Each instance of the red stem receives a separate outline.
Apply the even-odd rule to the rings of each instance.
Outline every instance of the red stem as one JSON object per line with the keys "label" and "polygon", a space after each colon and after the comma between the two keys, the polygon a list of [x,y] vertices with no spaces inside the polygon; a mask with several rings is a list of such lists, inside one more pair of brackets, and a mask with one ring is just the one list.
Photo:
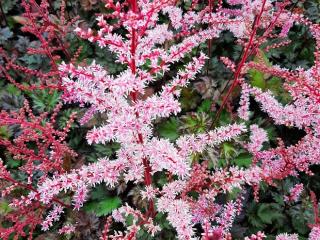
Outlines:
{"label": "red stem", "polygon": [[320,224],[319,213],[318,207],[318,203],[315,193],[312,191],[310,191],[311,199],[313,205],[314,217],[314,221],[315,223],[313,224],[317,225]]}
{"label": "red stem", "polygon": [[241,71],[249,55],[250,48],[251,48],[254,43],[254,38],[262,16],[266,2],[266,0],[263,0],[262,6],[258,16],[257,17],[254,22],[253,28],[249,39],[249,42],[246,48],[242,58],[240,62],[237,67],[236,72],[235,71],[233,82],[226,95],[223,100],[222,104],[219,109],[214,122],[212,123],[215,123],[218,119],[221,114],[222,111],[227,102],[229,97],[233,91],[236,86],[237,86],[239,82],[239,78],[241,74]]}
{"label": "red stem", "polygon": [[[56,63],[51,52],[50,47],[49,49],[49,44],[42,35],[41,31],[40,33],[38,29],[38,28],[35,23],[30,12],[28,11],[27,10],[26,14],[29,19],[31,24],[34,31],[34,35],[39,39],[42,45],[42,49],[43,47],[45,51],[51,62],[51,65],[54,71],[57,72],[58,72],[58,68]],[[34,6],[38,7],[40,9],[42,8],[33,0],[32,2]]]}
{"label": "red stem", "polygon": [[[137,34],[136,29],[132,28],[131,45],[131,57],[130,68],[133,74],[137,73],[136,72],[136,68],[135,57],[137,42]],[[149,161],[145,156],[142,160],[143,161],[144,169],[144,181],[146,186],[152,185],[151,168]],[[149,208],[147,213],[147,217],[149,215],[154,216],[154,204],[153,200],[149,200]],[[138,11],[137,0],[132,0],[131,3],[132,11],[135,13],[139,12]],[[132,99],[133,103],[137,101],[138,93],[134,91],[134,92],[130,93],[131,101]],[[143,137],[141,133],[138,133],[138,143],[143,144]],[[140,113],[136,112],[136,117],[139,118],[139,114]]]}

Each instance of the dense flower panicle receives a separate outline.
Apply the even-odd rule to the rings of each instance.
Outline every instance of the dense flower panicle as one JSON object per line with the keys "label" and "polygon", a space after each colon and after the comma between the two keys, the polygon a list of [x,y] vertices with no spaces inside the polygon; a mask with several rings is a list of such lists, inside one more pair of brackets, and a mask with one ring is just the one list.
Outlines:
{"label": "dense flower panicle", "polygon": [[73,190],[78,193],[74,197],[75,206],[78,208],[82,205],[85,200],[86,187],[94,186],[99,183],[104,182],[110,186],[112,186],[116,183],[120,173],[126,166],[125,162],[120,160],[111,161],[107,159],[100,159],[99,163],[89,165],[77,170],[74,170],[70,173],[56,176],[51,179],[47,179],[38,189],[40,193],[40,200],[44,203],[48,203],[52,200],[53,196],[57,195],[61,191]]}
{"label": "dense flower panicle", "polygon": [[70,224],[68,224],[64,225],[60,230],[59,228],[59,232],[58,230],[59,234],[70,234],[74,232],[75,232],[75,226],[74,226]]}
{"label": "dense flower panicle", "polygon": [[151,186],[146,186],[144,191],[143,189],[141,192],[141,195],[144,200],[145,199],[150,200],[156,197],[156,194],[159,193],[159,189],[158,188],[154,188]]}
{"label": "dense flower panicle", "polygon": [[[232,201],[228,202],[222,206],[213,203],[214,197],[209,205],[205,204],[203,207],[204,212],[200,212],[201,217],[205,217],[201,221],[204,231],[202,239],[228,239],[231,237],[230,232],[235,216],[239,214],[240,210],[241,202],[237,201],[236,202]],[[211,227],[209,223],[215,221],[218,225]],[[198,204],[194,201],[195,205]]]}
{"label": "dense flower panicle", "polygon": [[190,203],[190,205],[192,212],[193,220],[192,218],[193,223],[202,223],[206,225],[210,224],[210,222],[215,220],[216,219],[216,215],[221,212],[221,205],[215,203],[215,196],[212,194],[206,193],[202,195],[201,195],[197,201]]}
{"label": "dense flower panicle", "polygon": [[[292,71],[275,66],[266,66],[262,63],[249,62],[248,66],[278,77],[282,77],[287,83],[285,87],[291,95],[293,100],[289,103],[285,105],[281,104],[272,94],[269,90],[264,92],[260,89],[255,87],[251,87],[246,83],[242,83],[243,91],[242,99],[248,99],[248,94],[252,96],[260,105],[262,109],[269,115],[276,124],[280,125],[293,126],[305,130],[306,134],[297,144],[286,147],[280,142],[279,148],[254,153],[256,160],[260,161],[264,179],[271,184],[272,179],[282,179],[288,176],[296,176],[300,170],[310,174],[309,166],[313,164],[318,164],[319,147],[318,149],[319,139],[318,129],[319,123],[319,109],[317,88],[319,72],[314,70],[320,67],[316,65],[307,70],[299,69]],[[240,108],[239,112],[247,114],[248,106],[248,100],[246,100]]]}
{"label": "dense flower panicle", "polygon": [[58,205],[54,205],[53,210],[49,212],[49,213],[46,217],[46,218],[42,223],[42,230],[46,231],[47,230],[52,226],[54,221],[58,221],[62,213],[64,212],[62,207]]}
{"label": "dense flower panicle", "polygon": [[168,6],[162,9],[163,13],[167,13],[169,17],[171,22],[175,29],[177,29],[181,27],[182,25],[182,17],[183,13],[181,9],[179,7],[173,6]]}
{"label": "dense flower panicle", "polygon": [[239,208],[237,202],[231,202],[233,201],[229,202],[225,205],[221,215],[218,219],[217,217],[217,221],[224,233],[228,233],[231,228],[232,225],[235,217],[237,215],[238,209]]}
{"label": "dense flower panicle", "polygon": [[[190,178],[185,182],[187,183],[179,186],[183,188],[181,194],[181,198],[185,200],[189,205],[193,217],[192,219],[193,223],[201,223],[205,232],[203,235],[203,239],[212,235],[222,237],[227,237],[235,216],[241,212],[242,199],[241,197],[235,201],[230,201],[223,205],[216,203],[216,197],[223,192],[230,192],[235,188],[241,188],[245,183],[250,184],[255,184],[260,182],[261,178],[256,168],[246,170],[242,170],[237,168],[224,169],[216,170],[216,172],[212,173],[208,170],[206,164],[195,165],[192,169]],[[188,192],[196,192],[200,195],[197,200],[193,199],[188,196]],[[177,192],[173,195],[176,196]],[[213,227],[210,226],[214,223]]]}
{"label": "dense flower panicle", "polygon": [[303,184],[297,184],[292,188],[290,190],[290,194],[289,196],[285,196],[284,199],[286,201],[290,201],[294,202],[298,201],[299,198],[303,190],[304,189]]}
{"label": "dense flower panicle", "polygon": [[225,141],[227,141],[237,136],[246,131],[245,125],[240,124],[235,124],[227,126],[221,127],[209,132],[204,134],[192,135],[188,135],[180,137],[177,141],[177,146],[178,144],[180,154],[186,157],[190,154],[196,152],[202,152],[206,146],[210,146],[217,145]]}
{"label": "dense flower panicle", "polygon": [[[294,70],[285,69],[275,65],[267,64],[263,61],[257,62],[254,61],[246,63],[242,74],[246,73],[250,69],[254,69],[283,79],[285,88],[292,97],[292,101],[286,104],[281,104],[273,95],[270,91],[263,91],[256,87],[252,87],[242,79],[241,81],[242,92],[240,102],[240,106],[238,110],[239,116],[245,120],[249,120],[249,97],[252,96],[261,107],[261,109],[269,115],[276,125],[294,126],[303,130],[307,133],[296,145],[286,146],[280,141],[277,148],[264,151],[252,151],[261,173],[260,178],[271,184],[276,179],[280,180],[290,176],[297,176],[299,171],[303,171],[309,174],[313,174],[309,169],[309,165],[319,164],[318,158],[319,152],[319,135],[318,131],[319,121],[319,60],[315,60],[314,66],[307,69],[298,68]],[[288,18],[285,14],[281,14],[277,17],[282,25],[282,30],[278,37],[286,37],[290,29],[295,23],[307,25],[316,42],[315,59],[319,54],[319,26],[305,19],[301,15],[293,14]],[[289,196],[285,196],[285,201],[297,201],[303,189],[303,184],[298,184],[291,189]],[[298,234],[279,234],[276,239],[298,239]],[[313,237],[311,232],[309,239]],[[289,44],[287,41],[282,44]],[[319,239],[318,235],[315,239]]]}
{"label": "dense flower panicle", "polygon": [[314,226],[316,227],[313,227],[309,235],[309,240],[319,240],[320,238],[320,227],[318,226]]}
{"label": "dense flower panicle", "polygon": [[[125,223],[125,219],[130,215],[133,219],[133,224],[127,229],[129,230],[125,232],[125,235],[130,236],[130,235],[135,236],[135,235],[142,227],[142,226],[146,228],[146,230],[151,234],[149,235],[153,236],[162,229],[159,226],[154,224],[152,219],[151,218],[147,218],[138,210],[134,209],[128,205],[125,205],[112,212],[113,219],[117,222],[120,222]],[[116,236],[111,236],[111,239],[118,239],[118,238],[113,238]],[[119,235],[123,236],[123,233],[118,233]],[[145,223],[142,225],[140,224],[141,221]],[[124,238],[120,238],[119,239],[123,239]]]}
{"label": "dense flower panicle", "polygon": [[82,126],[83,125],[90,121],[90,119],[92,119],[94,115],[97,111],[95,107],[91,107],[91,108],[87,110],[83,116],[82,116],[80,120],[79,118],[79,122]]}
{"label": "dense flower panicle", "polygon": [[[41,224],[43,220],[43,216],[39,215],[39,212],[36,211],[42,206],[36,202],[31,205],[26,206],[22,205],[20,205],[18,211],[8,214],[5,216],[7,220],[13,223],[10,227],[6,227],[0,226],[0,237],[3,239],[10,239],[10,237],[14,236],[18,236],[27,237],[27,235],[30,239],[36,227]],[[24,228],[26,227],[30,228],[29,229],[28,233],[25,233]],[[23,219],[20,218],[23,217]]]}
{"label": "dense flower panicle", "polygon": [[289,234],[285,233],[283,234],[279,234],[276,238],[276,240],[298,240],[298,235],[296,234]]}
{"label": "dense flower panicle", "polygon": [[272,179],[282,179],[288,176],[296,176],[299,170],[310,174],[309,166],[313,164],[319,164],[319,157],[320,152],[319,148],[320,140],[316,137],[311,134],[308,134],[303,138],[295,145],[290,146],[286,148],[281,141],[278,148],[272,149],[259,152],[256,156],[261,162],[261,169],[263,173],[263,178],[268,182],[272,182]]}
{"label": "dense flower panicle", "polygon": [[163,188],[161,192],[164,197],[173,199],[177,196],[182,192],[186,185],[186,181],[180,180],[175,180],[177,181],[173,181],[163,186]]}
{"label": "dense flower panicle", "polygon": [[228,4],[232,5],[236,5],[243,4],[246,2],[243,0],[228,0]]}
{"label": "dense flower panicle", "polygon": [[172,95],[161,94],[160,96],[153,96],[148,98],[144,101],[138,101],[136,107],[136,112],[139,112],[141,115],[142,121],[149,123],[154,119],[157,117],[167,117],[171,115],[172,113],[176,114],[181,111],[180,104]]}
{"label": "dense flower panicle", "polygon": [[241,96],[239,104],[240,104],[240,107],[238,109],[238,116],[243,119],[245,120],[249,120],[249,113],[250,95],[250,90],[249,86],[245,83],[243,83],[242,86]]}
{"label": "dense flower panicle", "polygon": [[259,231],[258,233],[254,234],[253,233],[250,237],[246,237],[245,240],[262,240],[266,238],[266,235],[262,232]]}
{"label": "dense flower panicle", "polygon": [[178,234],[178,239],[183,240],[191,240],[194,233],[192,227],[192,217],[188,203],[180,199],[173,199],[169,197],[165,196],[158,198],[158,202],[157,205],[158,211],[163,212],[168,214],[168,219],[169,221],[176,230]]}
{"label": "dense flower panicle", "polygon": [[[111,94],[105,91],[111,86],[112,79],[113,80],[101,66],[94,63],[94,62],[88,67],[80,67],[76,68],[71,64],[64,64],[60,65],[60,71],[66,74],[70,74],[70,77],[66,76],[63,77],[63,84],[66,90],[65,101],[70,102],[89,103],[93,105],[99,111],[103,112],[109,109],[113,106],[115,107],[120,104],[121,98],[117,99]],[[71,80],[75,77],[77,77],[77,81]]]}
{"label": "dense flower panicle", "polygon": [[149,158],[151,167],[153,172],[162,171],[160,170],[165,169],[171,172],[180,177],[186,177],[189,173],[189,164],[186,159],[180,156],[177,149],[174,146],[174,145],[167,140],[164,139],[158,140],[154,138],[147,144],[144,149],[146,156]]}
{"label": "dense flower panicle", "polygon": [[[75,116],[73,113],[65,129],[61,130],[54,129],[54,124],[55,120],[51,118],[51,122],[46,120],[48,113],[44,113],[39,116],[35,116],[32,112],[27,101],[25,101],[24,106],[19,112],[13,112],[9,113],[5,111],[0,111],[0,126],[4,126],[17,125],[21,127],[21,134],[12,141],[5,139],[0,139],[0,145],[5,146],[9,152],[13,155],[16,160],[21,160],[25,163],[19,168],[32,178],[34,171],[39,171],[43,173],[42,180],[45,179],[49,171],[54,171],[60,173],[64,172],[62,165],[63,157],[67,154],[72,156],[76,156],[76,153],[67,146],[65,139]],[[35,142],[38,147],[38,151],[34,150],[27,145],[31,142]],[[62,105],[58,105],[54,111],[58,112]]]}
{"label": "dense flower panicle", "polygon": [[248,151],[253,153],[257,153],[262,148],[264,141],[265,143],[268,139],[266,131],[260,128],[255,124],[254,124],[250,126],[251,133],[250,138],[250,143],[247,144]]}
{"label": "dense flower panicle", "polygon": [[3,177],[9,177],[10,175],[11,174],[7,171],[6,167],[3,162],[1,158],[0,160],[0,175]]}
{"label": "dense flower panicle", "polygon": [[213,173],[211,177],[210,177],[212,182],[216,185],[217,185],[217,192],[221,192],[219,191],[226,192],[231,191],[232,189],[236,187],[240,187],[241,189],[241,185],[246,181],[246,174],[248,170],[239,169],[238,167],[231,167],[228,169],[217,169],[217,171]]}
{"label": "dense flower panicle", "polygon": [[301,128],[305,126],[309,126],[317,121],[313,113],[308,111],[303,105],[298,102],[284,106],[276,100],[270,91],[264,92],[257,88],[252,88],[250,92],[254,97],[256,101],[260,104],[262,109],[269,114],[271,118],[275,121],[275,123],[280,125],[282,124],[290,126],[295,126]]}
{"label": "dense flower panicle", "polygon": [[290,20],[286,22],[282,27],[281,34],[280,32],[279,37],[285,37],[287,36],[289,31],[292,26],[293,26],[294,22],[293,20]]}

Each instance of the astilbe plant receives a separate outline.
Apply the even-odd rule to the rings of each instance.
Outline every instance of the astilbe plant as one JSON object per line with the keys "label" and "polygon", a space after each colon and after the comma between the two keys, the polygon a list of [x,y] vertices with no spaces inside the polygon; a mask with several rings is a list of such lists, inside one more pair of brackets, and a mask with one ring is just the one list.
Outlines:
{"label": "astilbe plant", "polygon": [[[271,66],[264,61],[259,48],[270,39],[274,39],[271,29],[278,24],[270,24],[262,36],[256,37],[255,42],[251,50],[252,54],[257,54],[258,61],[250,61],[240,66],[240,73],[235,72],[235,77],[233,85],[241,84],[242,90],[242,95],[238,112],[240,117],[248,121],[250,117],[249,108],[249,97],[252,96],[256,102],[260,105],[262,110],[268,114],[275,124],[298,128],[305,132],[305,136],[295,145],[287,146],[279,139],[277,148],[262,151],[258,151],[248,148],[254,157],[253,166],[257,166],[261,170],[260,180],[272,185],[278,180],[284,179],[290,176],[298,176],[299,171],[312,175],[309,167],[315,164],[319,164],[319,94],[318,89],[320,69],[319,61],[320,45],[320,40],[319,36],[320,28],[319,24],[314,24],[299,14],[286,12],[285,8],[282,8],[282,13],[276,16],[276,18],[289,20],[282,27],[282,31],[278,36],[280,43],[267,46],[264,50],[268,51],[273,48],[277,48],[288,44],[285,38],[291,28],[294,24],[307,26],[311,34],[315,40],[314,65],[308,69],[299,68],[294,70],[285,69],[278,66]],[[284,82],[284,87],[290,94],[292,99],[290,103],[283,105],[276,99],[270,91],[263,91],[256,87],[250,85],[243,76],[250,69],[255,69],[270,75],[281,78]],[[299,184],[292,189],[287,200],[296,201],[303,189],[303,185]],[[298,239],[297,235],[288,236],[284,234],[278,236],[277,239]],[[255,138],[260,142],[268,140],[259,132]],[[310,233],[310,239],[317,239],[320,237]],[[317,232],[317,227],[311,231]],[[287,14],[286,19],[281,15]],[[232,62],[227,64],[232,67]]]}
{"label": "astilbe plant", "polygon": [[[17,63],[17,56],[11,52],[9,53],[0,47],[0,55],[4,62],[4,66],[0,65],[0,72],[6,79],[19,88],[23,90],[50,89],[61,89],[61,79],[59,75],[58,66],[57,62],[61,59],[61,52],[63,53],[64,57],[70,61],[71,57],[70,53],[67,48],[66,40],[68,33],[70,33],[71,25],[74,24],[77,18],[67,21],[65,13],[65,1],[61,1],[60,14],[54,15],[49,12],[49,2],[45,0],[40,1],[30,0],[23,0],[20,2],[25,12],[20,16],[16,17],[17,21],[22,24],[21,31],[32,36],[39,41],[39,46],[35,47],[28,47],[27,52],[28,55],[39,55],[48,59],[49,63],[48,69],[34,69]],[[24,80],[22,81],[17,81],[18,76]],[[14,71],[14,76],[10,73]]]}
{"label": "astilbe plant", "polygon": [[[107,222],[102,239],[136,239],[140,231],[146,231],[153,237],[162,230],[155,221],[156,213],[164,213],[170,224],[175,228],[178,239],[187,240],[196,238],[195,224],[202,225],[202,239],[207,240],[231,239],[230,229],[236,216],[242,211],[243,195],[222,205],[215,199],[220,195],[230,192],[235,188],[244,189],[245,184],[252,186],[258,199],[259,184],[263,181],[271,185],[289,176],[296,176],[299,170],[311,174],[310,165],[319,163],[319,94],[317,90],[319,79],[320,34],[319,27],[301,16],[290,12],[289,1],[280,2],[264,0],[230,0],[226,2],[234,8],[224,8],[220,0],[216,6],[210,1],[207,7],[200,9],[198,1],[193,1],[188,10],[182,10],[176,1],[164,0],[155,1],[143,0],[124,1],[104,1],[109,13],[100,14],[97,18],[99,30],[76,28],[78,36],[116,53],[118,62],[128,67],[116,76],[110,75],[104,67],[94,62],[87,66],[64,63],[58,67],[62,81],[63,99],[66,103],[76,103],[90,107],[80,123],[88,121],[97,113],[105,113],[108,119],[100,126],[96,126],[87,133],[88,144],[105,144],[113,140],[121,145],[114,159],[103,158],[94,163],[66,173],[61,168],[61,156],[65,153],[74,154],[63,142],[68,128],[61,132],[53,129],[51,123],[44,129],[40,128],[45,115],[38,119],[25,108],[31,120],[40,131],[42,136],[35,139],[39,151],[35,153],[29,151],[24,143],[40,133],[28,128],[16,141],[23,146],[18,149],[8,141],[1,142],[17,157],[27,162],[20,168],[30,176],[25,183],[17,183],[1,164],[1,178],[13,183],[15,187],[25,187],[30,191],[27,196],[12,202],[22,213],[29,206],[52,208],[44,221],[39,218],[34,218],[31,229],[41,222],[43,230],[47,230],[61,215],[66,206],[58,197],[60,192],[73,191],[73,208],[80,209],[88,197],[89,189],[102,182],[111,187],[115,186],[120,178],[144,186],[141,196],[148,201],[146,209],[137,209],[127,204],[114,211]],[[248,129],[244,122],[218,127],[201,134],[183,135],[174,142],[154,136],[154,120],[177,114],[182,110],[178,99],[182,89],[199,73],[207,58],[202,52],[193,57],[194,49],[210,39],[217,38],[223,30],[230,30],[244,50],[238,64],[227,58],[221,59],[234,74],[234,78],[217,114],[218,117],[235,87],[242,86],[242,92],[238,114],[244,120],[249,121],[249,96],[253,97],[276,124],[299,127],[307,133],[296,145],[287,147],[280,140],[277,148],[262,151],[263,143],[268,141],[266,131],[253,124]],[[299,69],[292,71],[275,66],[269,66],[264,63],[259,49],[271,39],[284,39],[290,28],[294,23],[307,25],[316,40],[315,64],[310,70]],[[192,154],[203,152],[207,148],[233,139],[247,131],[251,133],[249,141],[241,141],[242,146],[255,157],[252,166],[246,169],[232,167],[210,170],[207,161],[197,164],[192,163]],[[255,69],[284,79],[286,88],[294,99],[284,107],[269,92],[265,92],[246,81],[245,75],[249,69]],[[172,70],[178,62],[187,62],[176,73],[175,77],[163,84],[161,90],[145,98],[146,88]],[[165,186],[156,188],[153,181],[154,173],[165,171],[167,177]],[[298,184],[290,193],[286,200],[295,201],[302,190]],[[35,187],[29,185],[36,169],[44,173]],[[2,238],[7,239],[12,229],[23,235],[23,223],[14,228],[4,230]],[[128,225],[126,231],[113,231],[111,227],[113,221]],[[318,221],[311,227],[310,240],[318,239],[319,225]],[[284,233],[277,236],[278,240],[298,239],[298,235]],[[266,234],[259,232],[245,239],[264,239]],[[28,126],[25,122],[12,122],[6,119],[2,125],[21,124],[22,128]],[[75,228],[67,224],[60,232],[71,232]],[[288,41],[277,44],[269,45],[268,50],[285,45]],[[167,17],[168,23],[159,23],[159,15]],[[248,61],[250,56],[256,56],[260,61]],[[11,118],[7,113],[3,113],[5,119]],[[3,192],[10,192],[10,187]]]}
{"label": "astilbe plant", "polygon": [[[174,1],[134,1],[122,3],[106,2],[106,7],[114,11],[110,14],[101,14],[98,18],[99,31],[75,29],[80,36],[98,44],[102,47],[108,46],[110,50],[117,54],[119,62],[128,66],[126,70],[117,76],[111,76],[99,65],[93,62],[89,67],[77,67],[71,64],[64,64],[60,66],[65,92],[63,97],[66,102],[77,102],[90,105],[89,113],[84,117],[88,119],[96,112],[106,112],[108,116],[106,123],[90,131],[86,136],[89,143],[105,143],[109,141],[119,142],[122,146],[117,152],[117,160],[101,159],[97,162],[66,175],[56,176],[40,185],[41,201],[47,203],[62,190],[74,190],[75,194],[73,199],[75,208],[79,209],[87,198],[88,187],[103,182],[112,187],[122,174],[126,181],[143,182],[146,188],[146,197],[148,201],[148,208],[143,213],[129,206],[124,206],[113,213],[114,220],[125,223],[125,217],[131,215],[135,220],[125,233],[116,232],[112,234],[114,239],[134,239],[140,229],[144,229],[153,235],[161,229],[153,223],[153,219],[157,211],[167,213],[169,221],[176,230],[179,239],[190,239],[195,235],[192,228],[194,224],[189,201],[180,197],[191,171],[189,156],[195,152],[202,152],[207,145],[214,145],[233,138],[245,131],[244,125],[236,124],[220,128],[201,135],[183,136],[174,144],[165,139],[159,139],[152,136],[152,121],[159,117],[167,117],[172,114],[177,114],[181,110],[178,100],[180,89],[193,79],[205,63],[206,57],[201,53],[176,74],[175,78],[163,86],[161,91],[145,99],[141,98],[148,84],[155,81],[169,70],[171,65],[187,56],[195,47],[213,37],[217,37],[223,29],[235,29],[235,24],[240,20],[219,12],[213,17],[209,7],[195,13],[192,8],[184,14]],[[161,190],[152,188],[152,174],[164,170],[179,179],[173,179]],[[226,220],[229,226],[235,214],[235,203],[230,203],[221,214],[228,216],[227,220],[221,217],[221,226]],[[247,173],[236,169],[231,173],[220,173],[230,175],[230,181],[241,182]],[[157,24],[159,13],[168,14],[172,27],[167,24]],[[115,32],[120,27],[125,28],[127,33],[125,38]],[[163,44],[174,40],[178,41],[166,50]],[[204,30],[195,26],[206,23],[210,26]],[[106,22],[110,19],[117,19],[116,23],[112,25]],[[211,194],[214,197],[216,191]]]}
{"label": "astilbe plant", "polygon": [[[40,184],[45,181],[52,173],[59,174],[64,173],[63,162],[66,156],[76,156],[76,153],[66,145],[65,139],[74,119],[74,115],[71,116],[70,120],[62,131],[54,128],[55,118],[62,105],[58,105],[52,115],[49,118],[48,113],[44,113],[39,116],[34,115],[27,102],[25,102],[24,107],[17,112],[12,111],[11,113],[4,111],[0,112],[0,127],[17,126],[19,130],[13,140],[5,139],[0,139],[0,146],[5,148],[15,161],[23,161],[17,172],[13,174],[8,171],[1,160],[0,165],[0,178],[6,182],[1,185],[2,192],[1,197],[10,201],[11,209],[5,217],[5,219],[14,224],[8,228],[4,228],[0,225],[0,235],[1,239],[7,239],[13,234],[17,240],[19,236],[28,236],[31,240],[33,232],[37,225],[42,224],[44,230],[52,225],[52,221],[55,217],[54,215],[61,212],[63,208],[69,206],[62,201],[54,197],[51,202],[45,205],[39,201],[40,193],[35,186],[35,184]],[[51,216],[44,219],[44,213],[52,207]],[[23,176],[23,180],[16,180],[14,175],[19,174]],[[22,193],[17,195],[18,191]]]}
{"label": "astilbe plant", "polygon": [[[57,105],[53,112],[44,112],[39,115],[34,112],[26,100],[24,106],[18,110],[7,111],[2,110],[0,114],[0,127],[9,134],[0,139],[0,147],[7,151],[2,155],[10,159],[18,168],[8,170],[1,159],[0,175],[1,181],[1,201],[4,205],[10,203],[5,215],[1,218],[0,239],[9,239],[27,236],[31,240],[36,227],[42,224],[42,229],[48,229],[54,218],[54,213],[61,209],[70,206],[55,197],[51,203],[45,205],[40,202],[36,185],[40,183],[53,174],[61,174],[65,172],[64,160],[78,155],[66,145],[66,138],[76,114],[71,115],[69,121],[64,129],[56,129],[56,119],[61,109],[62,104]],[[67,23],[65,16],[65,1],[61,2],[61,10],[58,17],[49,13],[49,5],[47,1],[28,1],[22,0],[21,5],[25,12],[15,19],[22,24],[22,32],[31,35],[40,42],[39,48],[27,48],[27,55],[40,55],[50,60],[48,68],[42,69],[35,69],[21,64],[15,60],[19,57],[15,51],[11,52],[0,47],[0,55],[3,65],[0,65],[0,76],[5,78],[18,88],[24,91],[31,91],[39,89],[61,89],[61,80],[58,70],[58,62],[62,51],[66,59],[71,60],[70,55],[65,45],[65,39],[74,20]],[[67,230],[67,226],[61,229],[61,233]],[[53,212],[46,218],[47,211]]]}

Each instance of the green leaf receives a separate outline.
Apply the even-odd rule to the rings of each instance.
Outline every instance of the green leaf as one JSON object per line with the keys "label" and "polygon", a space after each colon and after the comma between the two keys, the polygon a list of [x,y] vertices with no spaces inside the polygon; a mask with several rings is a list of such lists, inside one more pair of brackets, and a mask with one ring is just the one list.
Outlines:
{"label": "green leaf", "polygon": [[91,191],[91,199],[93,200],[97,200],[97,201],[105,199],[107,196],[108,198],[107,193],[108,193],[105,185],[103,184],[101,184],[97,186]]}
{"label": "green leaf", "polygon": [[227,109],[223,109],[220,116],[219,121],[219,125],[221,126],[226,125],[231,123],[231,114],[227,111],[225,110]]}
{"label": "green leaf", "polygon": [[163,172],[156,172],[155,175],[154,174],[156,180],[157,186],[162,187],[167,183],[168,183],[167,181],[167,177],[165,173]]}
{"label": "green leaf", "polygon": [[261,72],[257,70],[253,69],[251,69],[250,71],[249,69],[250,82],[252,86],[257,87],[264,90],[266,86],[265,78],[264,77],[264,73]]}
{"label": "green leaf", "polygon": [[152,240],[155,238],[149,234],[147,230],[141,229],[138,231],[136,238],[137,236],[137,239],[142,240]]}
{"label": "green leaf", "polygon": [[108,144],[95,144],[94,147],[95,151],[99,153],[99,155],[103,156],[107,156],[109,157],[116,151],[120,148],[120,144],[116,143],[110,143]]}
{"label": "green leaf", "polygon": [[160,124],[159,123],[158,129],[159,135],[164,138],[166,138],[172,141],[176,140],[179,136],[178,129],[178,122],[177,118],[171,117],[171,118],[164,122]]}
{"label": "green leaf", "polygon": [[50,92],[47,90],[42,90],[44,91],[39,91],[30,93],[30,96],[33,101],[33,105],[37,110],[42,111],[52,111],[58,102],[60,97],[60,93],[58,91],[54,91]]}
{"label": "green leaf", "polygon": [[170,224],[167,219],[166,214],[159,212],[155,217],[156,222],[158,222],[161,228],[164,229],[170,229],[172,228]]}
{"label": "green leaf", "polygon": [[8,93],[14,95],[21,95],[21,91],[14,85],[12,84],[8,84],[6,87],[7,94]]}
{"label": "green leaf", "polygon": [[233,160],[234,164],[240,167],[249,167],[251,165],[252,161],[252,156],[250,154],[246,153],[242,153],[240,154]]}
{"label": "green leaf", "polygon": [[249,219],[251,225],[259,229],[261,229],[265,227],[265,224],[258,218],[251,217],[250,220]]}
{"label": "green leaf", "polygon": [[9,204],[6,200],[2,200],[1,202],[0,200],[0,213],[1,215],[5,215],[12,211],[12,210],[9,205]]}
{"label": "green leaf", "polygon": [[13,169],[21,166],[22,162],[21,164],[21,160],[12,159],[14,158],[8,156],[6,161],[6,165],[10,168]]}
{"label": "green leaf", "polygon": [[271,194],[275,202],[281,206],[284,206],[285,205],[284,200],[284,199],[283,195],[273,192]]}
{"label": "green leaf", "polygon": [[277,93],[279,88],[281,87],[282,83],[281,79],[277,77],[271,77],[273,78],[269,79],[267,85],[268,89],[269,89],[275,94]]}
{"label": "green leaf", "polygon": [[[75,112],[77,112],[78,114],[79,109],[75,108],[71,108],[73,109],[68,109],[60,111],[60,112],[59,116],[60,115],[57,122],[58,122],[58,125],[60,129],[63,129],[66,125],[70,119],[71,114]],[[76,126],[76,125],[74,122],[71,127],[72,128]]]}
{"label": "green leaf", "polygon": [[212,100],[206,99],[205,99],[198,108],[197,111],[197,112],[201,112],[210,113],[211,111]]}
{"label": "green leaf", "polygon": [[[266,87],[266,80],[268,77],[262,72],[255,69],[251,69],[250,71],[249,69],[250,82],[252,86],[260,88],[264,90]],[[267,66],[271,66],[271,64],[268,59],[264,52],[261,50],[259,50],[260,57],[261,55],[263,60],[263,61]],[[260,61],[261,58],[255,57],[254,60],[254,62],[256,62]]]}
{"label": "green leaf", "polygon": [[26,64],[32,69],[36,69],[39,68],[45,64],[46,64],[46,61],[43,56],[39,55],[25,55],[21,57],[18,59],[22,61]]}
{"label": "green leaf", "polygon": [[272,77],[267,81],[267,85],[266,87],[271,90],[274,95],[278,97],[280,101],[284,103],[288,103],[291,99],[291,97],[289,93],[282,87],[283,83],[281,79],[277,77]]}
{"label": "green leaf", "polygon": [[93,162],[97,161],[97,159],[104,157],[110,157],[120,148],[120,144],[115,142],[111,142],[113,143],[101,144],[95,144],[93,145],[94,149],[94,151],[88,155],[88,161]]}
{"label": "green leaf", "polygon": [[93,201],[86,204],[84,208],[86,212],[87,211],[90,212],[94,212],[98,217],[103,216],[105,216],[110,213],[121,205],[121,199],[118,197],[108,197],[103,200],[99,201]]}
{"label": "green leaf", "polygon": [[232,189],[228,194],[228,200],[236,200],[238,197],[240,193],[241,195],[241,189],[236,187]]}
{"label": "green leaf", "polygon": [[303,213],[299,215],[292,218],[291,217],[292,221],[292,224],[295,230],[296,231],[300,234],[307,234],[309,232],[308,223],[309,222],[306,222],[303,216]]}
{"label": "green leaf", "polygon": [[311,209],[304,209],[302,205],[300,203],[299,205],[293,206],[289,209],[288,213],[290,214],[291,218],[291,220],[294,230],[300,234],[306,234],[309,230],[308,225],[313,217],[313,214]]}
{"label": "green leaf", "polygon": [[185,115],[180,118],[181,124],[180,130],[181,129],[182,129],[190,133],[201,133],[205,132],[207,128],[210,124],[210,119],[209,115],[203,112],[197,112],[197,113]]}
{"label": "green leaf", "polygon": [[237,151],[231,143],[225,142],[224,144],[223,142],[222,149],[222,156],[227,159],[229,159],[233,157],[237,154]]}
{"label": "green leaf", "polygon": [[259,207],[257,212],[257,216],[261,219],[262,222],[268,224],[272,224],[273,221],[278,220],[284,217],[284,215],[280,212],[278,208],[276,208],[274,204],[262,203]]}
{"label": "green leaf", "polygon": [[0,137],[4,139],[8,139],[10,137],[10,133],[8,127],[6,126],[0,126]]}

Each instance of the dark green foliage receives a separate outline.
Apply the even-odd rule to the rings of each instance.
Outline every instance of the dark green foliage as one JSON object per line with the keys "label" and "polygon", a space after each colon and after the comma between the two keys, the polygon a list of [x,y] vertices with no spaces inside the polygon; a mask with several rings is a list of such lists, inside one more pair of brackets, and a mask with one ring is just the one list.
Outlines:
{"label": "dark green foliage", "polygon": [[40,91],[34,91],[31,93],[29,93],[29,95],[32,100],[33,108],[38,111],[41,112],[49,112],[53,110],[60,100],[60,96],[61,94],[57,91],[42,90]]}
{"label": "dark green foliage", "polygon": [[121,206],[121,201],[119,197],[114,197],[104,196],[103,199],[101,199],[94,201],[90,201],[85,204],[84,209],[86,211],[95,213],[98,217],[105,216],[109,214],[115,209]]}
{"label": "dark green foliage", "polygon": [[179,124],[178,120],[174,117],[172,117],[167,120],[168,121],[163,122],[158,125],[158,132],[161,137],[167,138],[173,141],[177,139],[179,136],[178,127],[179,129]]}

